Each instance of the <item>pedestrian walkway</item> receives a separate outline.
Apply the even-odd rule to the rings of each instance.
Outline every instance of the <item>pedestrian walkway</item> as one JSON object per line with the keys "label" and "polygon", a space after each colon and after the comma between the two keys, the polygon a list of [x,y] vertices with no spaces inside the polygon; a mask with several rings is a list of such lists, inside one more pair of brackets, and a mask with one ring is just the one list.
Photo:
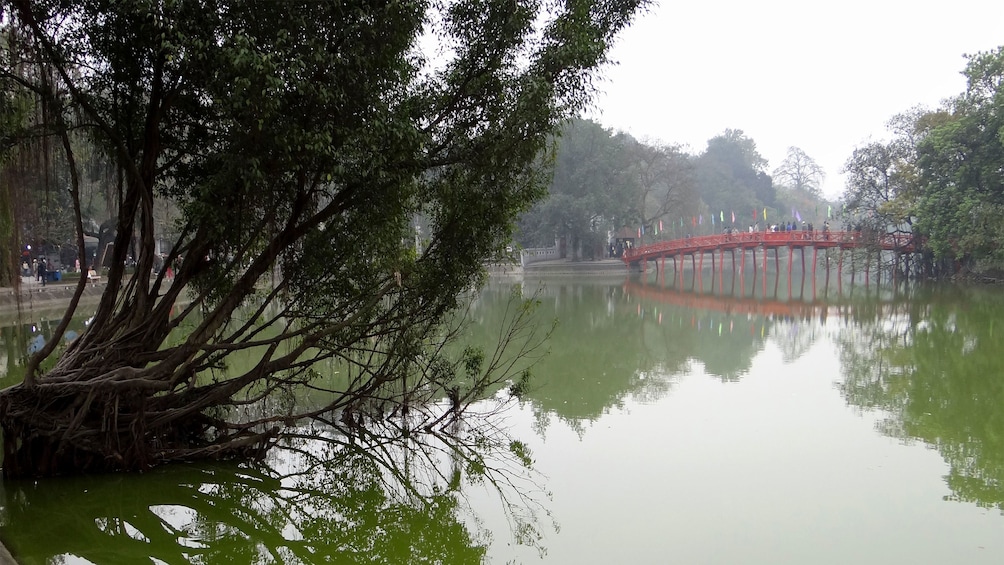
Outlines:
{"label": "pedestrian walkway", "polygon": [[[7,311],[27,308],[46,307],[57,305],[61,302],[68,302],[74,294],[78,280],[49,281],[44,284],[33,276],[22,276],[20,290],[9,287],[0,288],[0,311]],[[88,283],[85,288],[84,297],[99,297],[105,286],[100,283]]]}

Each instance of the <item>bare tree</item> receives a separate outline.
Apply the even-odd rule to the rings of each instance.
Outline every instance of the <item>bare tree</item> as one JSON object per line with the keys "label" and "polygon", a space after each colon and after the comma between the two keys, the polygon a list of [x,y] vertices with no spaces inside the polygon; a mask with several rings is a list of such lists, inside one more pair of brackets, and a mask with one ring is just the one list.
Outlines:
{"label": "bare tree", "polygon": [[804,192],[817,198],[821,198],[821,187],[825,177],[825,172],[823,168],[800,148],[792,146],[788,148],[787,155],[780,165],[773,171],[773,177],[775,181],[792,189]]}

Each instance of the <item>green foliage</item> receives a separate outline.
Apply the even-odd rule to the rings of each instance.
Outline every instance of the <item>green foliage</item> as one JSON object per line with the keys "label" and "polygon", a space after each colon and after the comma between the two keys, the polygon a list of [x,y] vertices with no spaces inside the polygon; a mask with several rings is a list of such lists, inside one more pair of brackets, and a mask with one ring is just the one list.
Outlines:
{"label": "green foliage", "polygon": [[970,81],[967,91],[955,100],[949,116],[929,130],[917,148],[925,189],[919,205],[919,226],[929,237],[931,248],[940,256],[970,256],[1004,265],[1004,254],[999,226],[1004,200],[1004,173],[999,165],[1004,159],[1004,92],[1001,88],[1004,47],[995,51],[971,56],[965,73]]}
{"label": "green foliage", "polygon": [[665,221],[662,229],[668,229],[665,224],[674,225],[679,218],[697,214],[699,200],[697,190],[693,160],[678,147],[665,145],[651,145],[635,142],[631,148],[635,161],[634,169],[638,179],[639,193],[635,207],[635,213],[645,230],[645,234],[655,235],[661,219]]}
{"label": "green foliage", "polygon": [[633,210],[638,188],[637,179],[632,170],[634,163],[629,150],[631,141],[625,134],[615,133],[594,122],[586,120],[572,120],[564,126],[558,139],[552,180],[547,197],[521,220],[522,236],[520,241],[524,246],[553,245],[556,237],[567,237],[570,250],[582,248],[587,255],[595,245],[605,243],[607,230],[616,230],[634,219]]}
{"label": "green foliage", "polygon": [[[160,432],[119,419],[111,430],[98,401],[72,425],[94,426],[96,437],[145,429],[144,438],[98,439],[82,449],[104,450],[116,444],[162,452],[175,419],[236,403],[239,390],[301,387],[312,379],[311,365],[337,357],[358,367],[361,377],[333,395],[332,410],[394,385],[403,403],[426,382],[412,378],[423,352],[442,338],[445,316],[459,305],[459,295],[484,281],[483,263],[511,241],[516,216],[544,194],[545,165],[539,160],[558,126],[582,109],[592,94],[591,81],[614,37],[647,2],[573,2],[545,7],[534,1],[487,3],[476,0],[425,2],[241,1],[218,5],[185,0],[152,3],[146,0],[17,0],[4,6],[4,17],[26,31],[26,70],[4,85],[4,95],[27,93],[56,119],[39,133],[63,142],[70,127],[86,133],[93,153],[110,156],[121,179],[106,290],[90,328],[43,378],[98,382],[125,369],[164,406],[187,407],[162,413]],[[162,261],[154,199],[163,197],[179,210],[177,240],[168,242],[174,280],[154,276]],[[251,350],[262,355],[258,365],[223,382],[195,387],[189,376],[223,364],[229,355]],[[255,425],[244,421],[241,426],[205,425],[204,441],[223,444]],[[183,343],[165,346],[170,331],[198,311],[202,317]],[[419,256],[410,247],[415,219],[422,218],[426,245]],[[3,423],[32,433],[46,425]],[[185,291],[191,292],[191,307],[175,310]],[[135,276],[124,268],[129,253],[136,255]],[[93,460],[120,460],[120,454],[103,453]],[[129,411],[143,420],[147,410]],[[107,401],[120,406],[113,391]]]}
{"label": "green foliage", "polygon": [[723,134],[710,139],[705,152],[698,156],[695,163],[699,196],[712,212],[724,211],[728,213],[733,210],[746,216],[748,210],[759,209],[764,206],[775,206],[775,191],[771,177],[764,172],[767,162],[756,150],[756,144],[740,130],[726,130]]}
{"label": "green foliage", "polygon": [[523,399],[531,390],[531,386],[532,374],[529,369],[525,369],[520,374],[518,379],[510,383],[508,391],[510,396],[519,399]]}
{"label": "green foliage", "polygon": [[562,129],[554,159],[554,175],[546,198],[520,218],[519,242],[525,247],[554,245],[556,238],[565,238],[575,258],[592,257],[601,254],[609,234],[625,227],[645,226],[649,233],[661,218],[670,223],[697,210],[693,168],[690,157],[675,146],[640,142],[626,134],[612,131],[593,121],[577,119],[570,122]]}
{"label": "green foliage", "polygon": [[916,182],[911,148],[902,142],[897,141],[888,144],[877,142],[855,149],[851,157],[844,166],[844,171],[847,175],[847,189],[845,193],[845,223],[873,229],[884,232],[891,227],[912,223],[913,209],[913,200],[916,196]]}
{"label": "green foliage", "polygon": [[878,426],[884,433],[902,440],[918,440],[938,451],[948,465],[946,480],[951,493],[947,498],[975,503],[981,507],[1004,511],[1004,434],[1004,413],[1000,410],[1004,397],[1004,381],[999,377],[1004,369],[999,352],[1003,344],[999,321],[1004,313],[1004,306],[996,289],[952,289],[952,294],[963,293],[962,299],[948,295],[942,297],[934,286],[910,310],[899,315],[849,327],[838,339],[845,378],[839,387],[848,403],[865,408],[879,408],[887,413],[887,419]]}

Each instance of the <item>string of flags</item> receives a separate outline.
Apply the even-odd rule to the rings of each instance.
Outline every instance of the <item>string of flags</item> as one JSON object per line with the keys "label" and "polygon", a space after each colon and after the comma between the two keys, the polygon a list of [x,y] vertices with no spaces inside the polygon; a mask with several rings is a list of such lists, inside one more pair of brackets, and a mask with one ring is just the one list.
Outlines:
{"label": "string of flags", "polygon": [[[712,212],[708,214],[709,221],[713,226],[717,224],[725,224],[726,218],[730,218],[732,224],[736,224],[736,214],[733,209],[727,217],[723,209],[717,215]],[[768,218],[768,207],[763,207],[762,209],[752,208],[752,218],[753,222],[757,222],[761,218],[766,222]],[[691,227],[703,226],[704,222],[704,214],[691,216]],[[800,223],[803,219],[800,212],[797,208],[791,207],[791,216]],[[656,235],[666,230],[661,219],[656,227],[653,228]],[[828,204],[826,208],[826,219],[833,219],[833,206]],[[685,217],[681,216],[679,220],[679,227],[683,228],[686,224]],[[819,217],[819,207],[817,204],[814,209],[814,217]],[[644,226],[639,229],[639,237],[645,233]]]}

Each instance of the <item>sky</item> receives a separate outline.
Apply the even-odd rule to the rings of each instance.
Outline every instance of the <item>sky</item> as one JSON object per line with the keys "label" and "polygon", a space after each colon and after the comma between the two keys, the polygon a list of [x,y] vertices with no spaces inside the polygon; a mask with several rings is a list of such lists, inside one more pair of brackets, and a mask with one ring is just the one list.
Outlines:
{"label": "sky", "polygon": [[626,132],[641,140],[679,144],[692,155],[704,151],[707,140],[729,129],[740,129],[756,143],[759,154],[768,160],[768,173],[783,161],[789,147],[798,147],[825,169],[824,194],[832,198],[843,193],[845,177],[839,172],[856,147],[890,137],[885,124],[895,115],[919,106],[936,109],[942,101],[965,91],[965,55],[988,51],[1004,44],[1004,0],[910,0],[847,0],[839,2],[808,2],[804,0],[662,0],[620,35],[610,54],[615,64],[606,68],[589,117],[614,130]]}

